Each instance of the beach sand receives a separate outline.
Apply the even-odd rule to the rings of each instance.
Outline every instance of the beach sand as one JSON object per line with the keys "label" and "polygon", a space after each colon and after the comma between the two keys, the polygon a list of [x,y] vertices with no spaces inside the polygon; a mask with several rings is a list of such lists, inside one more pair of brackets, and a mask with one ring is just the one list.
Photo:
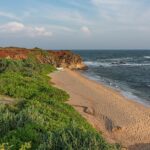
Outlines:
{"label": "beach sand", "polygon": [[74,107],[83,117],[87,119],[88,122],[100,132],[101,132],[103,136],[108,142],[113,143],[119,143],[131,150],[150,150],[150,108],[131,100],[130,100],[123,96],[119,92],[104,85],[88,79],[78,72],[69,70],[63,70],[65,71],[55,72],[51,75],[53,83],[58,87],[66,91],[70,94],[70,98],[68,103]]}

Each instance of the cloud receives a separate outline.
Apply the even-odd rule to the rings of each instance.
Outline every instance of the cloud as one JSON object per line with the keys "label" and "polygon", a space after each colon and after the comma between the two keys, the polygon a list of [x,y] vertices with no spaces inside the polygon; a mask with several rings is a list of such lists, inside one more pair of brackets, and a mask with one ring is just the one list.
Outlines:
{"label": "cloud", "polygon": [[90,35],[91,33],[90,29],[86,26],[82,26],[84,27],[81,27],[81,31],[86,34]]}
{"label": "cloud", "polygon": [[20,18],[11,13],[5,12],[0,11],[0,17],[4,17],[15,20],[20,20]]}
{"label": "cloud", "polygon": [[[74,6],[74,5],[70,7],[58,6],[57,7],[52,5],[49,5],[47,9],[46,5],[44,8],[43,7],[40,9],[45,9],[43,11],[43,13],[47,15],[41,16],[39,16],[46,20],[53,23],[55,22],[55,24],[60,25],[76,27],[78,27],[84,24],[87,24],[88,25],[92,23],[87,14],[77,8],[77,7],[81,7],[79,6]],[[71,2],[75,3],[74,2],[78,4],[77,1],[71,1]],[[70,1],[68,2],[67,0],[66,4],[69,4],[70,2]],[[79,4],[80,6],[80,3]]]}
{"label": "cloud", "polygon": [[57,10],[59,11],[54,11],[51,13],[50,14],[47,18],[51,20],[55,20],[59,21],[63,22],[62,21],[68,24],[69,23],[70,25],[70,23],[75,25],[79,24],[83,24],[84,23],[88,24],[91,23],[77,11],[72,11],[74,12],[68,11],[61,11]]}
{"label": "cloud", "polygon": [[[110,4],[108,5],[112,4],[110,5],[114,4],[118,4],[122,3],[122,1],[118,0],[91,0],[93,4],[94,3],[95,5],[106,4]],[[124,3],[125,2],[123,2],[123,3]]]}
{"label": "cloud", "polygon": [[[120,41],[123,43],[129,39],[132,41],[131,37],[137,38],[144,34],[150,37],[150,8],[149,10],[150,3],[146,0],[93,0],[59,0],[59,2],[53,1],[47,1],[23,0],[23,2],[19,3],[19,7],[17,11],[13,5],[9,5],[4,7],[3,2],[0,2],[0,35],[1,39],[7,38],[11,40],[6,40],[9,44],[9,41],[13,40],[19,43],[18,39],[23,39],[23,43],[29,44],[26,40],[30,41],[35,40],[39,45],[42,40],[45,44],[60,47],[61,44],[67,46],[70,44],[71,47],[78,45],[87,46],[87,44],[99,47],[102,47],[104,42],[106,47],[111,43],[118,45],[118,41],[117,40],[121,39]],[[144,38],[136,42],[138,43],[143,42],[147,39]],[[31,5],[35,5],[34,9]],[[85,37],[89,37],[89,38],[85,40]],[[133,45],[137,45],[133,41]],[[12,12],[7,11],[12,9]],[[0,40],[1,44],[4,41]],[[29,39],[32,38],[32,40]]]}
{"label": "cloud", "polygon": [[58,32],[62,32],[62,31],[66,33],[66,32],[70,33],[68,32],[72,33],[77,31],[73,28],[61,25],[48,25],[47,27],[51,30]]}
{"label": "cloud", "polygon": [[3,34],[8,34],[13,33],[11,34],[15,34],[19,35],[17,34],[33,37],[48,37],[52,36],[52,32],[48,30],[44,27],[34,26],[24,25],[23,23],[17,22],[8,22],[10,23],[0,25],[0,32],[5,33]]}
{"label": "cloud", "polygon": [[53,35],[52,32],[48,31],[43,27],[36,27],[32,29],[34,34],[33,37],[34,35],[43,36],[52,36]]}
{"label": "cloud", "polygon": [[[107,27],[111,28],[112,29],[121,26],[125,26],[131,28],[129,27],[136,26],[140,26],[144,24],[149,26],[150,22],[148,18],[150,17],[149,8],[150,7],[146,7],[145,3],[143,1],[129,0],[124,1],[122,0],[90,0],[92,4],[97,12],[97,17],[99,21],[99,23],[104,24],[104,28]],[[98,20],[97,23],[98,25]]]}
{"label": "cloud", "polygon": [[6,32],[10,31],[8,32],[17,32],[22,30],[26,27],[21,23],[17,22],[9,22],[9,23],[2,25],[0,25],[0,28],[3,32],[7,31]]}

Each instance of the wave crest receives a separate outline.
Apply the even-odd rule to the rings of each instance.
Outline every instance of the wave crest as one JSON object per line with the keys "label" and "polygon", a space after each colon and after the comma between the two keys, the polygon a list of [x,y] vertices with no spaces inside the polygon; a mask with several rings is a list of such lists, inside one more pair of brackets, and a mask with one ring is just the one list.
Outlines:
{"label": "wave crest", "polygon": [[84,63],[88,66],[96,67],[103,66],[101,67],[106,67],[121,66],[129,66],[133,67],[140,66],[150,66],[150,63],[125,63],[123,64],[119,62],[112,63],[114,62],[107,63],[109,62],[103,62],[89,61],[85,61]]}
{"label": "wave crest", "polygon": [[150,59],[150,56],[144,56],[144,58],[149,59]]}

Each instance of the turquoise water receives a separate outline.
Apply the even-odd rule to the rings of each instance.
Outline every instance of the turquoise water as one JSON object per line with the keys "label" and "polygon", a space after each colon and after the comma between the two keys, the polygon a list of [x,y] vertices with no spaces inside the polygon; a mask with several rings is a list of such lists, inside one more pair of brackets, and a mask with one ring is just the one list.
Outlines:
{"label": "turquoise water", "polygon": [[74,51],[75,53],[80,54],[83,59],[85,64],[90,68],[82,73],[86,74],[85,75],[92,79],[103,83],[120,90],[125,95],[131,98],[147,104],[150,104],[150,51],[146,50],[98,50],[84,50],[80,51]]}

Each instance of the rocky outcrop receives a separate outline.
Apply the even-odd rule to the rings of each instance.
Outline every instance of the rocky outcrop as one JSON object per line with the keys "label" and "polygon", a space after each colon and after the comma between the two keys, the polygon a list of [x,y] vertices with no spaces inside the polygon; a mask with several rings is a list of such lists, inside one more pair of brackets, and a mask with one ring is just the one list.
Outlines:
{"label": "rocky outcrop", "polygon": [[9,47],[5,48],[0,48],[0,58],[15,59],[19,60],[22,59],[26,59],[31,56],[35,56],[40,63],[45,63],[54,65],[56,67],[60,67],[72,69],[85,69],[87,68],[83,62],[81,57],[79,55],[75,54],[71,51],[63,51],[65,50],[60,51],[44,50],[39,49],[39,48],[30,49],[20,48],[12,47]]}

